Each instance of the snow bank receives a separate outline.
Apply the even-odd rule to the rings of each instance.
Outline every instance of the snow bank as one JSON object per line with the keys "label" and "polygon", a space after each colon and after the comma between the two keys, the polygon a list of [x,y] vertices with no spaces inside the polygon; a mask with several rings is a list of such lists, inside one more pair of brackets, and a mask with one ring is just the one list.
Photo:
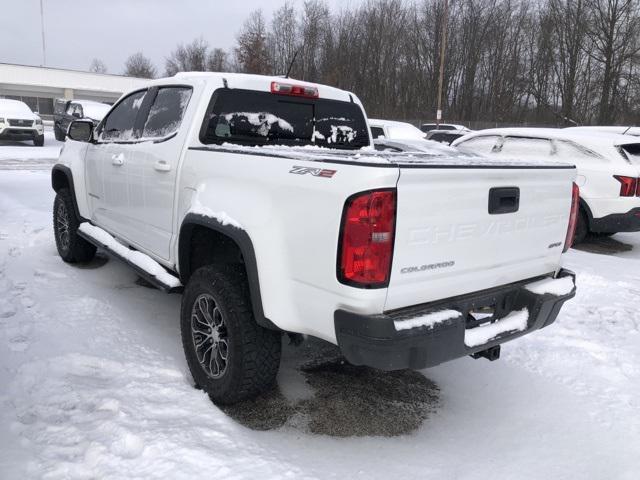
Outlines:
{"label": "snow bank", "polygon": [[164,284],[172,288],[181,286],[179,279],[169,273],[159,264],[149,256],[140,252],[132,250],[119,243],[115,238],[101,228],[94,226],[87,222],[80,224],[79,230],[103,245],[107,247],[123,258],[139,267]]}
{"label": "snow bank", "polygon": [[557,296],[567,295],[574,289],[574,280],[570,277],[564,277],[558,279],[548,278],[526,285],[525,288],[532,293],[540,295],[547,294],[551,294]]}
{"label": "snow bank", "polygon": [[444,310],[436,312],[430,313],[422,316],[407,320],[394,321],[394,324],[396,331],[404,330],[421,327],[425,327],[432,328],[436,325],[445,321],[459,317],[461,313],[454,310]]}
{"label": "snow bank", "polygon": [[527,309],[525,309],[511,313],[505,317],[493,323],[486,324],[475,328],[466,330],[464,342],[469,347],[474,347],[485,343],[503,333],[518,331],[524,331],[527,327],[529,313]]}

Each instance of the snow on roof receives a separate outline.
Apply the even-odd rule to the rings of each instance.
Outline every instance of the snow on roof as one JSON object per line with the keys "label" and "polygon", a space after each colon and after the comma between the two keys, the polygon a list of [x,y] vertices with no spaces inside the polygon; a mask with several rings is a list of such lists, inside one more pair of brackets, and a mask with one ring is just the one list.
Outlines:
{"label": "snow on roof", "polygon": [[146,83],[145,79],[109,74],[102,74],[55,68],[0,63],[0,77],[3,84],[14,84],[19,85],[42,86],[53,88],[94,91],[119,94]]}
{"label": "snow on roof", "polygon": [[404,140],[421,140],[425,138],[425,133],[418,128],[411,124],[406,122],[393,121],[376,119],[369,119],[369,127],[383,127],[387,129],[387,136],[389,139]]}
{"label": "snow on roof", "polygon": [[565,140],[573,141],[586,146],[599,147],[608,147],[633,143],[638,143],[638,139],[635,139],[631,136],[612,133],[581,130],[576,130],[568,128],[546,128],[524,127],[515,127],[513,128],[499,128],[482,130],[470,133],[453,142],[452,145],[456,146],[463,141],[479,136],[497,135],[500,136],[514,136],[534,138]]}
{"label": "snow on roof", "polygon": [[107,104],[99,102],[88,100],[73,100],[73,102],[81,105],[83,109],[84,116],[98,121],[102,120],[111,108],[111,106]]}
{"label": "snow on roof", "polygon": [[28,106],[28,105],[21,101],[8,99],[0,99],[0,117],[7,115],[24,115],[30,118],[35,118],[36,116]]}
{"label": "snow on roof", "polygon": [[389,126],[404,127],[409,126],[414,128],[418,128],[411,124],[412,123],[398,121],[378,119],[374,119],[370,118],[368,123],[372,126]]}
{"label": "snow on roof", "polygon": [[[276,82],[300,85],[313,87],[317,87],[321,98],[327,98],[344,101],[352,101],[361,105],[356,96],[350,92],[326,85],[308,82],[291,78],[285,78],[281,76],[274,76],[236,73],[214,72],[179,72],[173,77],[174,83],[180,83],[180,81],[198,81],[213,82],[221,84],[226,80],[228,88],[242,88],[261,91],[271,91],[271,83]],[[169,78],[163,78],[152,81],[152,85],[167,83]]]}
{"label": "snow on roof", "polygon": [[371,147],[364,147],[358,150],[341,150],[309,145],[301,147],[274,145],[256,146],[246,146],[229,143],[218,145],[212,144],[205,147],[209,151],[231,151],[242,153],[279,157],[304,161],[329,162],[341,163],[390,164],[401,167],[409,165],[415,166],[420,165],[424,166],[479,167],[564,167],[571,166],[563,162],[550,161],[545,159],[509,159],[486,157],[466,153],[453,148],[449,149],[434,142],[428,142],[437,144],[430,150],[399,152],[378,151]]}
{"label": "snow on roof", "polygon": [[640,127],[630,126],[582,126],[578,127],[568,127],[564,129],[566,130],[580,132],[580,131],[593,133],[594,132],[598,132],[619,134],[633,136],[640,136]]}

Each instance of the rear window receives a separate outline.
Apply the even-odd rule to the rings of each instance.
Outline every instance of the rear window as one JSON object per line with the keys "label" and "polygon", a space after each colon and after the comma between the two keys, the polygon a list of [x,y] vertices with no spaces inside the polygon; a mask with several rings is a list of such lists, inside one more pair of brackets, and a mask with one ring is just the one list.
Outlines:
{"label": "rear window", "polygon": [[354,103],[323,99],[312,99],[291,97],[264,92],[222,89],[215,92],[201,132],[201,140],[204,144],[237,143],[245,145],[285,145],[294,146],[313,145],[341,149],[357,149],[369,145],[368,128],[361,108]]}
{"label": "rear window", "polygon": [[640,144],[626,144],[619,147],[623,152],[626,156],[630,163],[636,165],[640,165]]}
{"label": "rear window", "polygon": [[506,156],[511,155],[519,157],[525,157],[529,158],[534,157],[549,157],[552,153],[552,146],[550,140],[538,138],[518,137],[506,137],[502,146],[500,153]]}

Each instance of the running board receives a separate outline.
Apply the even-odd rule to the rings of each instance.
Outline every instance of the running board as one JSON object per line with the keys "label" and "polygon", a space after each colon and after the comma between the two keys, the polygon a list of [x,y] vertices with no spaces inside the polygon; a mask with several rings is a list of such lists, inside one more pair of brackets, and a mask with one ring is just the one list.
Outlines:
{"label": "running board", "polygon": [[90,243],[104,250],[110,255],[122,261],[134,269],[139,276],[155,287],[167,293],[182,293],[183,287],[178,278],[170,273],[157,262],[147,255],[127,247],[118,242],[114,237],[104,230],[87,222],[82,222],[77,231],[78,235]]}

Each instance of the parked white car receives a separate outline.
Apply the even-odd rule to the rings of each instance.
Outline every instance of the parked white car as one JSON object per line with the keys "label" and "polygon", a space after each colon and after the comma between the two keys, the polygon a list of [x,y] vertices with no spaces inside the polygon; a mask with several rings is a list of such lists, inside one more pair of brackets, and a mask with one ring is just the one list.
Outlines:
{"label": "parked white car", "polygon": [[574,163],[578,170],[577,182],[580,188],[580,211],[575,242],[581,242],[588,233],[605,234],[640,231],[640,140],[632,136],[603,133],[592,130],[525,128],[484,129],[455,140],[452,145],[465,151],[496,157],[540,158]]}
{"label": "parked white car", "polygon": [[617,134],[635,136],[637,137],[640,136],[640,127],[630,126],[581,126],[577,127],[568,127],[564,129],[566,130],[576,132],[584,132],[589,133],[596,132]]}
{"label": "parked white car", "polygon": [[406,140],[423,140],[426,138],[426,134],[418,128],[409,123],[396,121],[376,119],[369,119],[369,125],[373,139]]}
{"label": "parked white car", "polygon": [[125,94],[97,127],[86,119],[71,122],[65,147],[52,172],[55,241],[61,258],[69,263],[90,261],[97,246],[130,264],[138,273],[163,290],[183,293],[180,325],[185,356],[194,379],[217,403],[233,403],[253,396],[273,385],[279,367],[282,334],[315,336],[338,345],[349,362],[384,369],[422,368],[467,355],[497,359],[501,344],[553,323],[563,303],[575,295],[574,275],[560,266],[574,232],[578,196],[574,166],[524,161],[516,166],[445,155],[375,152],[364,111],[356,95],[332,87],[277,77],[219,73],[195,73],[151,81],[147,86]]}
{"label": "parked white car", "polygon": [[35,146],[44,146],[44,129],[42,119],[29,108],[24,102],[8,99],[0,99],[0,140],[32,140]]}

